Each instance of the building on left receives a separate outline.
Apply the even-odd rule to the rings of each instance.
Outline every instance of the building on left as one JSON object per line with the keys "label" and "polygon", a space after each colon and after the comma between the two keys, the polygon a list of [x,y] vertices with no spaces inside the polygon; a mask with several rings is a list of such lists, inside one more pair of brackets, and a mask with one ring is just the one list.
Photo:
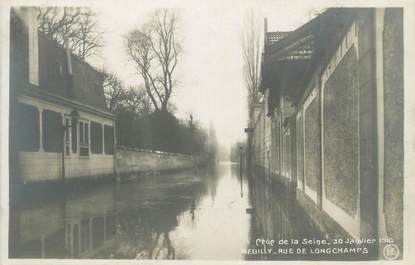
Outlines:
{"label": "building on left", "polygon": [[9,121],[10,145],[10,184],[16,184],[37,183],[51,181],[63,181],[80,178],[91,178],[114,175],[115,124],[114,117],[107,108],[103,87],[103,75],[87,63],[37,30],[37,14],[35,8],[12,8],[10,23],[10,117]]}

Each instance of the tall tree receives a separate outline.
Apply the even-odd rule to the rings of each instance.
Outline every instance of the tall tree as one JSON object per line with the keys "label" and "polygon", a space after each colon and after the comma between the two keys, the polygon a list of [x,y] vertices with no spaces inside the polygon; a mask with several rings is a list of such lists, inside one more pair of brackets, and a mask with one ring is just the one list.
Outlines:
{"label": "tall tree", "polygon": [[166,9],[157,9],[153,14],[151,19],[140,29],[135,29],[129,32],[125,38],[125,44],[129,57],[135,64],[141,77],[143,78],[146,91],[156,111],[168,112],[169,101],[176,85],[175,72],[178,62],[179,55],[181,54],[181,47],[178,38],[178,17],[174,11]]}
{"label": "tall tree", "polygon": [[260,81],[260,64],[261,48],[262,50],[260,39],[261,36],[260,25],[258,22],[252,9],[246,14],[244,21],[244,29],[242,33],[242,45],[244,68],[244,79],[246,88],[248,93],[248,97],[249,119],[252,120],[253,110],[253,105],[258,101]]}
{"label": "tall tree", "polygon": [[99,48],[103,46],[103,39],[102,37],[103,31],[99,28],[96,14],[88,8],[80,7],[38,7],[38,27],[40,31],[44,33],[47,37],[56,41],[70,50],[84,60],[93,55],[95,55],[99,52]]}

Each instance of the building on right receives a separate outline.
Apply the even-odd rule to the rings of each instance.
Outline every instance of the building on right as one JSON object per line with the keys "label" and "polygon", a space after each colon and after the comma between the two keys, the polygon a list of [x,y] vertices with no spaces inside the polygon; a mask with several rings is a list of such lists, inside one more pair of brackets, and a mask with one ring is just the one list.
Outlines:
{"label": "building on right", "polygon": [[404,73],[403,8],[330,8],[299,28],[290,32],[266,32],[261,69],[261,91],[265,99],[256,105],[254,113],[253,162],[256,169],[273,185],[282,185],[295,193],[298,201],[314,219],[327,229],[327,234],[339,233],[356,239],[376,238],[379,242],[377,255],[381,256],[384,245],[383,239],[390,239],[402,251],[403,237],[404,95]]}

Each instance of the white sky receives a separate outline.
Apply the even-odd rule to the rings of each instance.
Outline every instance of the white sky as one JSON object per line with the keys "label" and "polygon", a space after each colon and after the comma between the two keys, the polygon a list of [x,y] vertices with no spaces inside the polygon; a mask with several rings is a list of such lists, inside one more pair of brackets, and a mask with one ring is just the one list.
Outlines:
{"label": "white sky", "polygon": [[[300,2],[287,5],[287,1],[276,1],[272,4],[253,5],[230,1],[226,4],[214,2],[207,2],[199,1],[196,3],[186,2],[186,5],[174,4],[181,17],[180,31],[184,50],[177,73],[180,84],[174,93],[172,100],[178,109],[176,114],[180,117],[185,117],[191,112],[206,128],[212,121],[221,144],[228,144],[243,138],[247,120],[246,97],[242,74],[242,68],[241,35],[244,16],[250,7],[254,7],[262,26],[264,17],[268,17],[268,31],[283,31],[295,29],[309,20],[315,8]],[[140,1],[113,1],[112,4],[103,4],[93,7],[98,13],[102,27],[106,29],[105,40],[106,45],[101,53],[105,70],[116,73],[126,84],[136,85],[143,82],[135,71],[134,65],[128,61],[123,45],[123,35],[144,23],[151,12],[157,7],[170,7],[169,3],[144,4]]]}

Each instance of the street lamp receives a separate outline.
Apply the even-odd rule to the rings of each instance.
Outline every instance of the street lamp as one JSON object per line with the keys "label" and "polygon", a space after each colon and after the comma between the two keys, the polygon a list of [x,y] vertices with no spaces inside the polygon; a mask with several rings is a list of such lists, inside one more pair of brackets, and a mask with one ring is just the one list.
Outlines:
{"label": "street lamp", "polygon": [[79,122],[80,116],[79,112],[75,109],[70,113],[70,115],[72,124],[76,124],[75,125]]}
{"label": "street lamp", "polygon": [[64,124],[62,127],[62,156],[61,154],[62,160],[62,179],[64,182],[65,178],[65,132],[70,128],[73,126],[77,127],[76,126],[79,121],[80,117],[80,116],[79,112],[75,109],[70,113],[69,117],[71,118],[71,122],[70,124],[66,124],[66,122],[64,119]]}

